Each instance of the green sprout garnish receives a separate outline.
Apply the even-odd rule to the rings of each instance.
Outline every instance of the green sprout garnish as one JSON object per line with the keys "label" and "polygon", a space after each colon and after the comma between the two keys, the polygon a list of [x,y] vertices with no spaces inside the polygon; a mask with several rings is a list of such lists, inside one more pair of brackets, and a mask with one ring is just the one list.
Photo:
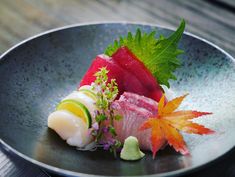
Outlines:
{"label": "green sprout garnish", "polygon": [[95,138],[95,142],[102,145],[103,146],[105,150],[110,150],[110,152],[114,153],[115,158],[116,157],[117,149],[121,148],[121,143],[120,141],[116,139],[117,134],[115,129],[114,126],[114,120],[118,120],[117,121],[121,119],[121,115],[115,115],[114,112],[113,108],[111,106],[112,103],[115,99],[118,94],[118,87],[115,79],[111,79],[109,83],[108,80],[108,75],[107,75],[109,71],[104,67],[102,67],[99,71],[95,73],[95,75],[96,79],[92,85],[92,89],[96,92],[97,98],[97,100],[96,105],[98,110],[97,110],[95,118],[97,123],[93,124],[93,129],[92,134]]}

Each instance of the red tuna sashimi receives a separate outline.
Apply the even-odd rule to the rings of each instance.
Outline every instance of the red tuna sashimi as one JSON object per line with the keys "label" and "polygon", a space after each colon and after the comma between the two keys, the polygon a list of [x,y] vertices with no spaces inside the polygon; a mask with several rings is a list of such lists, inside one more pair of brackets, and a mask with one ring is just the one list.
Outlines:
{"label": "red tuna sashimi", "polygon": [[125,70],[121,67],[114,61],[110,57],[103,55],[98,55],[93,61],[90,67],[84,76],[80,83],[80,86],[86,85],[90,85],[91,83],[95,81],[96,77],[94,75],[100,68],[105,67],[109,70],[108,75],[109,80],[108,80],[110,83],[110,79],[116,79],[116,81],[118,85],[119,94],[118,97],[117,97],[118,99],[120,94],[121,95],[124,91],[128,91],[129,90],[128,87],[133,86],[135,87],[134,91],[137,93],[142,93],[143,89],[144,91],[145,89],[141,82],[135,77],[132,74]]}
{"label": "red tuna sashimi", "polygon": [[[149,98],[145,97],[132,93],[124,93],[120,98],[112,103],[112,107],[120,114],[124,117],[120,120],[114,122],[115,129],[118,137],[117,138],[123,143],[125,139],[130,136],[135,136],[139,141],[140,148],[146,150],[151,150],[152,145],[151,140],[151,130],[139,131],[138,129],[148,118],[153,116],[156,114],[157,110],[157,102]],[[166,142],[162,141],[157,149],[158,150],[163,146],[164,146]],[[149,109],[150,106],[152,111],[150,111]]]}
{"label": "red tuna sashimi", "polygon": [[137,59],[126,47],[122,47],[116,51],[113,55],[113,57],[109,57],[105,55],[98,55],[94,60],[80,83],[80,86],[85,85],[89,85],[96,80],[94,74],[102,67],[106,67],[109,71],[108,75],[109,79],[116,79],[118,86],[119,94],[117,98],[125,91],[130,92],[136,93],[153,99],[159,101],[162,95],[162,91],[161,88],[151,73],[147,69],[142,62]]}
{"label": "red tuna sashimi", "polygon": [[126,47],[121,47],[112,55],[112,59],[117,63],[124,69],[130,72],[131,73],[144,85],[145,89],[146,90],[142,90],[142,93],[135,92],[134,87],[133,87],[129,85],[130,88],[129,88],[124,91],[127,91],[137,93],[141,95],[143,95],[153,99],[157,101],[159,101],[162,96],[162,91],[160,86],[157,82],[153,75],[151,73],[137,57]]}
{"label": "red tuna sashimi", "polygon": [[108,71],[109,69],[108,78],[109,83],[111,78],[115,78],[120,90],[120,92],[123,92],[123,82],[121,82],[121,78],[123,74],[122,75],[123,71],[122,68],[121,68],[115,63],[111,59],[111,58],[105,55],[98,55],[93,61],[86,73],[83,77],[80,83],[80,86],[86,85],[90,85],[91,83],[95,81],[96,77],[94,75],[100,68],[105,67],[106,67]]}

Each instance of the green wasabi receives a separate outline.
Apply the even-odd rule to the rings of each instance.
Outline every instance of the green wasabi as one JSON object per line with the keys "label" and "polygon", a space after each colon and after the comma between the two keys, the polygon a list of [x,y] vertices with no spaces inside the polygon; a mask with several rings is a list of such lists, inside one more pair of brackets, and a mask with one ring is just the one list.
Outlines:
{"label": "green wasabi", "polygon": [[141,159],[142,158],[146,155],[140,150],[138,140],[137,138],[133,136],[129,136],[129,137],[125,139],[124,145],[121,151],[121,154],[120,155],[121,159],[126,160],[132,161]]}

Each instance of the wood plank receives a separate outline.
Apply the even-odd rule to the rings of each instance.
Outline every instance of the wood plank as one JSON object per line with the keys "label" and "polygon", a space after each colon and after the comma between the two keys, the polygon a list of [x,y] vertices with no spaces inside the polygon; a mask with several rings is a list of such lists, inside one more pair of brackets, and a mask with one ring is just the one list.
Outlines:
{"label": "wood plank", "polygon": [[134,6],[134,1],[113,1],[115,2],[102,0],[100,1],[109,8],[112,9],[112,13],[118,14],[119,15],[119,19],[117,20],[126,21],[134,22],[138,22],[143,23],[141,22],[151,23],[166,24],[165,20],[164,19],[160,17],[152,16],[147,13],[142,9],[136,6]]}
{"label": "wood plank", "polygon": [[78,24],[80,21],[84,17],[83,14],[87,14],[87,10],[90,10],[85,8],[84,7],[84,3],[86,4],[86,2],[83,3],[80,3],[80,1],[70,0],[68,4],[67,1],[59,0],[56,1],[56,4],[54,0],[39,1],[35,0],[25,0],[25,2],[26,2],[37,8],[42,11],[50,17],[61,22],[64,25],[75,23],[76,20]]}
{"label": "wood plank", "polygon": [[[10,33],[13,36],[18,40],[16,40],[8,35],[8,37],[0,37],[4,41],[7,39],[15,41],[10,43],[4,42],[1,47],[3,49],[7,48],[10,44],[15,43],[22,39],[38,32],[65,25],[82,22],[107,21],[141,21],[163,25],[172,26],[177,26],[180,18],[183,17],[188,21],[187,30],[214,42],[223,48],[224,48],[235,54],[235,51],[233,47],[235,43],[233,31],[234,31],[235,23],[231,23],[232,19],[234,19],[235,15],[204,2],[205,1],[189,1],[177,0],[173,1],[165,0],[153,1],[155,0],[139,1],[134,0],[124,1],[111,1],[101,0],[97,1],[91,0],[78,0],[80,1],[72,0],[69,1],[57,0],[55,4],[55,0],[46,0],[42,1],[32,0],[14,1],[2,0],[1,5],[2,9],[0,13],[0,21]],[[18,28],[14,28],[14,24],[18,26]],[[222,17],[218,12],[223,13]],[[8,23],[9,19],[13,23]]]}
{"label": "wood plank", "polygon": [[[226,50],[232,54],[235,55],[235,51],[233,46],[235,45],[235,37],[234,33],[235,29],[235,23],[233,23],[234,19],[235,19],[235,15],[228,12],[222,9],[218,9],[218,7],[211,6],[207,4],[200,1],[195,1],[195,3],[189,3],[189,1],[181,1],[186,7],[186,9],[193,11],[192,17],[190,18],[195,25],[193,24],[191,30],[192,28],[192,31],[200,36],[200,35],[204,38],[209,40],[209,41],[213,42],[222,48]],[[199,10],[201,11],[197,10],[196,9],[201,9]]]}
{"label": "wood plank", "polygon": [[227,11],[231,11],[229,12],[235,13],[235,1],[229,0],[222,0],[224,1],[218,0],[203,0],[211,4],[220,8],[222,8],[226,10]]}
{"label": "wood plank", "polygon": [[15,157],[13,161],[11,156],[7,155],[1,151],[1,147],[0,150],[0,177],[33,177],[31,176],[40,177],[47,177],[49,176],[37,167],[33,165],[28,163],[29,162],[22,161],[22,159],[16,158]]}
{"label": "wood plank", "polygon": [[[159,16],[163,16],[165,17],[167,22],[172,23],[178,22],[179,18],[183,18],[187,20],[187,25],[186,30],[195,34],[196,34],[213,42],[225,49],[226,49],[235,55],[235,51],[233,46],[235,45],[234,34],[234,26],[230,26],[230,29],[222,23],[214,21],[210,19],[208,19],[208,17],[197,11],[193,11],[190,7],[195,6],[194,2],[199,2],[197,1],[184,1],[180,0],[170,1],[165,0],[164,3],[160,0],[158,4],[148,0],[146,1],[150,3],[144,3],[144,2],[136,4],[139,6],[142,6],[142,8],[152,12],[153,15],[157,14]],[[207,10],[206,7],[199,6],[198,9]],[[235,19],[235,15],[232,15],[234,19]],[[214,13],[218,12],[219,11],[214,11]],[[170,10],[174,8],[174,11]],[[229,14],[227,18],[230,18]],[[223,13],[223,11],[220,12]],[[187,5],[190,4],[192,5]],[[148,7],[143,7],[146,6]],[[152,10],[155,9],[157,10]],[[166,14],[168,15],[163,15]]]}
{"label": "wood plank", "polygon": [[[223,0],[223,2],[231,6],[235,7],[235,1],[233,0]],[[219,0],[217,0],[217,1],[218,1]]]}

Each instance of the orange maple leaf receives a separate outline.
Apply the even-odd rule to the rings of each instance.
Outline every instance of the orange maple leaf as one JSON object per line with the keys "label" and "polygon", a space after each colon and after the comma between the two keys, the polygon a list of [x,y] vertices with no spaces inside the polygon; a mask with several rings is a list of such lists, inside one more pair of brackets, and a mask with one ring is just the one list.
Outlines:
{"label": "orange maple leaf", "polygon": [[157,150],[160,149],[161,144],[162,140],[166,140],[171,147],[172,145],[174,149],[184,155],[189,154],[189,151],[183,138],[179,131],[183,131],[188,133],[201,134],[199,135],[207,134],[211,134],[215,132],[210,129],[198,124],[191,121],[190,120],[204,115],[213,114],[208,112],[201,112],[188,110],[184,111],[175,111],[179,106],[183,100],[188,94],[178,97],[166,103],[165,102],[165,96],[163,95],[159,102],[158,107],[158,114],[156,117],[150,118],[141,125],[139,129],[141,131],[151,128],[151,138],[152,146],[153,158],[155,158]]}

